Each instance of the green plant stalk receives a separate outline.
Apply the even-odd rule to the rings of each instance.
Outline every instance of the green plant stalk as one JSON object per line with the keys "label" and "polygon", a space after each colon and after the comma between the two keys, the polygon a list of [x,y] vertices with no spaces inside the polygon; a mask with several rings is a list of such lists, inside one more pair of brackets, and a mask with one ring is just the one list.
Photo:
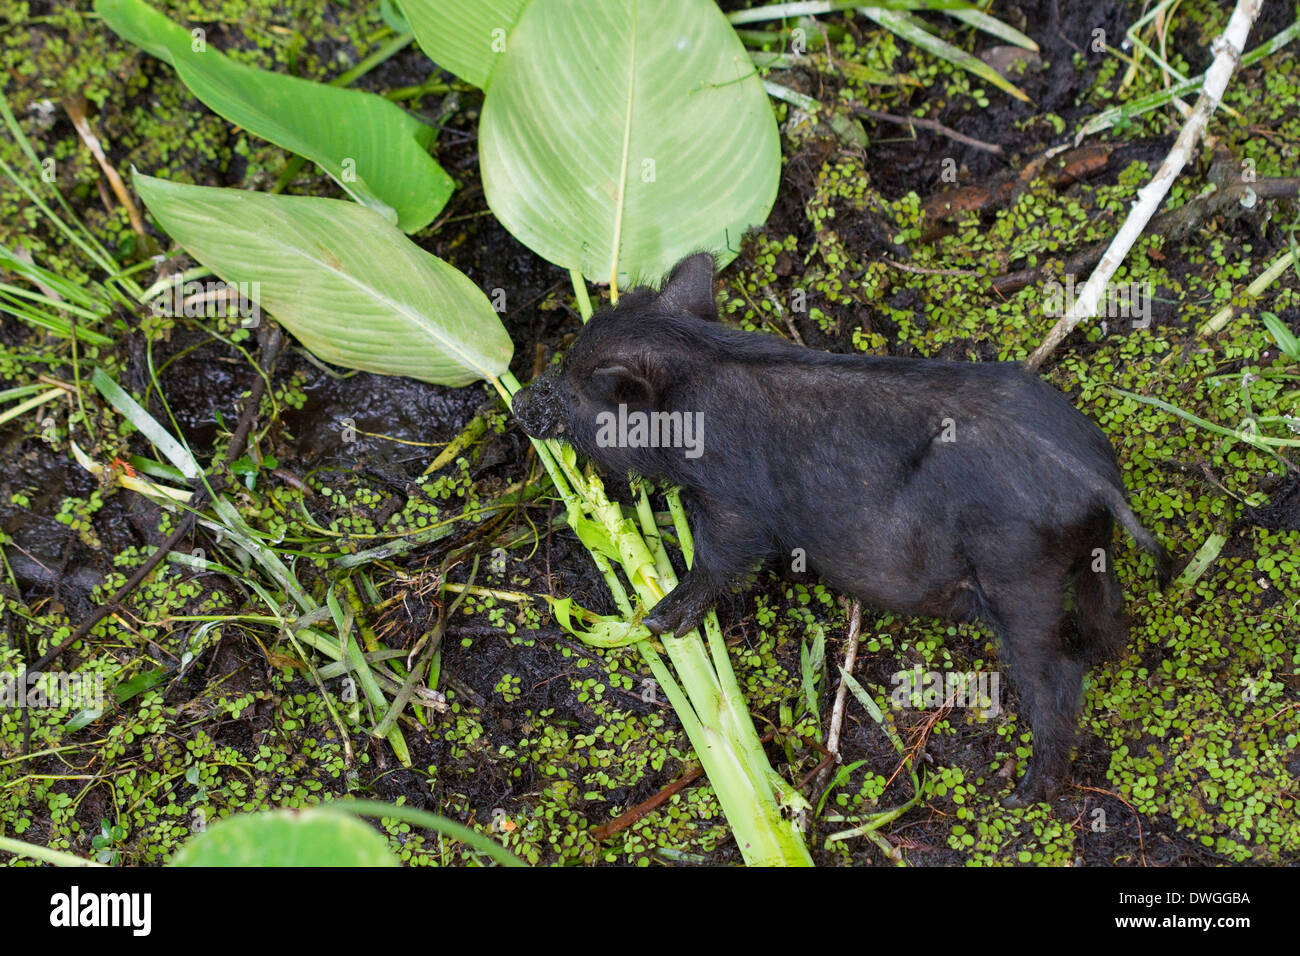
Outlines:
{"label": "green plant stalk", "polygon": [[488,855],[504,866],[519,867],[528,865],[491,838],[466,826],[430,812],[407,806],[386,804],[378,801],[349,799],[321,803],[322,808],[361,816],[396,819],[429,829],[451,839],[457,840]]}
{"label": "green plant stalk", "polygon": [[977,9],[953,9],[944,11],[950,16],[1006,42],[1036,52],[1040,49],[1038,44],[1026,35],[1001,21]]}
{"label": "green plant stalk", "polygon": [[[1247,298],[1256,299],[1293,264],[1300,264],[1300,260],[1294,250],[1288,250],[1275,259],[1246,289]],[[1221,309],[1198,329],[1198,335],[1210,335],[1221,331],[1238,311],[1236,307],[1229,305]]]}
{"label": "green plant stalk", "polygon": [[54,388],[42,394],[34,397],[0,414],[0,426],[30,410],[64,395],[64,390],[60,388]]}
{"label": "green plant stalk", "polygon": [[[387,712],[390,703],[378,683],[355,637],[353,607],[359,601],[349,579],[344,578],[344,583],[347,591],[348,605],[340,610],[333,588],[327,593],[327,601],[340,636],[342,646],[356,676],[357,682],[373,708],[376,717]],[[402,766],[409,768],[412,764],[412,759],[400,727],[390,726],[385,736]]]}
{"label": "green plant stalk", "polygon": [[61,851],[15,839],[0,836],[0,850],[20,856],[32,858],[51,865],[69,867],[101,867],[105,865]]}
{"label": "green plant stalk", "polygon": [[1180,590],[1191,588],[1204,574],[1217,558],[1228,539],[1225,534],[1218,532],[1212,532],[1198,550],[1184,570],[1173,583],[1173,589]]}
{"label": "green plant stalk", "polygon": [[[134,270],[151,266],[148,261],[124,271],[76,215],[56,187],[33,174],[34,188],[21,178],[10,165],[0,158],[0,170],[23,191],[59,231],[63,232],[88,258],[102,269],[108,277],[103,283],[94,284],[97,290],[105,292],[114,303],[127,304],[129,300],[122,295],[123,289],[127,297],[138,295],[139,287],[130,276]],[[33,273],[44,273],[46,284],[71,300],[81,301],[86,306],[96,299],[91,293],[75,283],[38,266],[24,266],[18,271],[30,278]],[[41,163],[34,148],[11,111],[7,98],[0,91],[0,117],[34,170],[41,169]],[[99,333],[73,326],[75,335],[93,344],[110,345],[114,340]],[[35,189],[43,189],[51,195],[76,228],[69,225],[36,193]]]}
{"label": "green plant stalk", "polygon": [[[733,25],[777,19],[785,19],[806,16],[815,16],[848,10],[861,6],[861,0],[799,0],[799,2],[788,2],[759,6],[726,14],[728,21]],[[972,8],[971,0],[898,0],[887,0],[875,6],[888,9],[945,10]]]}
{"label": "green plant stalk", "polygon": [[[1141,18],[1129,27],[1125,34],[1135,51],[1133,58],[1128,58],[1129,66],[1119,88],[1119,92],[1125,92],[1137,75],[1141,66],[1142,55],[1149,57],[1166,75],[1166,86],[1170,78],[1179,84],[1186,84],[1190,80],[1168,63],[1165,57],[1165,39],[1168,35],[1168,30],[1161,33],[1161,50],[1159,54],[1141,38],[1144,25],[1162,14],[1171,6],[1175,6],[1182,0],[1162,0]],[[1220,103],[1219,110],[1240,122],[1246,122],[1240,113],[1224,103]],[[1185,117],[1190,111],[1190,107],[1181,102],[1175,102],[1177,108]],[[1111,49],[1115,55],[1123,57],[1121,52]]]}
{"label": "green plant stalk", "polygon": [[[682,637],[661,637],[663,646],[685,690],[686,699],[677,699],[681,692],[668,673],[655,673],[680,718],[691,713],[693,721],[682,719],[747,862],[751,865],[812,865],[798,829],[792,820],[783,818],[772,784],[773,774],[758,739],[744,699],[740,695],[714,614],[706,625],[714,655],[712,662],[697,631]],[[677,583],[665,552],[660,548],[655,572],[666,571],[655,583],[668,591]],[[648,641],[636,644],[649,664],[662,666]],[[643,526],[655,527],[644,492],[638,510],[643,513]],[[638,587],[643,603],[650,607],[659,598]]]}
{"label": "green plant stalk", "polygon": [[[354,759],[354,752],[350,737],[330,694],[326,692],[320,672],[304,650],[290,621],[285,619],[276,600],[256,581],[247,582],[261,599],[269,606],[273,613],[270,619],[289,640],[301,660],[310,672],[312,678],[336,728],[343,746],[347,765],[351,766]],[[215,625],[216,621],[210,621],[199,633]]]}
{"label": "green plant stalk", "polygon": [[0,313],[8,313],[23,321],[65,338],[74,336],[92,345],[104,346],[112,344],[112,339],[79,325],[74,325],[69,321],[47,310],[27,306],[18,301],[19,297],[0,290]]}
{"label": "green plant stalk", "polygon": [[[57,228],[93,262],[110,275],[117,274],[118,267],[87,230],[85,239],[64,222],[25,181],[21,179],[8,163],[0,158],[0,169],[47,217]],[[9,109],[7,101],[0,93],[0,112],[34,167],[40,169],[40,163]],[[61,195],[51,187],[54,196],[75,223],[82,225],[75,218]],[[41,182],[38,176],[35,181]]]}
{"label": "green plant stalk", "polygon": [[392,539],[381,545],[337,558],[334,563],[339,568],[350,568],[385,560],[447,537],[455,532],[459,523],[470,517],[481,515],[491,515],[513,510],[524,503],[531,502],[542,490],[532,485],[513,491],[509,490],[481,507],[458,514],[416,530],[392,535]]}
{"label": "green plant stalk", "polygon": [[1108,387],[1115,393],[1141,403],[1150,405],[1177,416],[1208,431],[1230,440],[1238,440],[1271,456],[1285,467],[1289,464],[1269,446],[1290,447],[1300,447],[1300,439],[1291,439],[1277,438],[1255,434],[1245,428],[1231,429],[1209,421],[1162,400],[1142,395],[1114,387]]}
{"label": "green plant stalk", "polygon": [[58,301],[42,293],[32,291],[6,283],[0,283],[0,291],[15,296],[31,300],[46,307],[60,310],[87,321],[98,321],[102,316],[103,312],[95,312],[68,302]]}
{"label": "green plant stalk", "polygon": [[913,788],[913,796],[899,806],[870,815],[866,822],[855,828],[829,835],[826,842],[849,839],[856,836],[864,836],[877,845],[887,857],[897,865],[904,866],[904,862],[898,854],[898,850],[875,831],[896,819],[920,802],[921,788],[915,765],[908,758],[908,753],[898,735],[885,719],[883,713],[868,693],[850,673],[841,666],[840,675],[845,685],[877,724],[886,734],[900,756],[907,764]]}
{"label": "green plant stalk", "polygon": [[1125,33],[1127,39],[1137,51],[1120,85],[1120,91],[1125,90],[1137,75],[1141,61],[1141,54],[1148,56],[1169,76],[1179,83],[1186,82],[1187,78],[1170,65],[1145,42],[1141,39],[1141,33],[1146,24],[1162,14],[1173,4],[1181,0],[1163,0],[1128,28]]}
{"label": "green plant stalk", "polygon": [[[110,404],[134,425],[187,478],[202,479],[211,497],[211,507],[217,520],[199,518],[199,524],[220,531],[252,558],[276,587],[298,607],[303,617],[315,620],[319,607],[302,589],[293,573],[270,548],[264,547],[230,502],[207,485],[207,477],[187,448],[169,433],[107,374],[97,367],[91,382]],[[348,659],[356,673],[358,683],[377,713],[385,713],[390,705],[380,686],[381,675],[371,668],[352,634],[352,619],[346,617],[331,588],[327,595],[328,613],[340,629],[339,643],[312,641],[308,628],[294,629],[304,643],[327,651],[334,660]],[[403,766],[411,767],[411,757],[400,727],[392,726],[385,736]],[[274,611],[279,602],[254,580],[247,582]],[[345,579],[349,599],[348,614],[360,602],[349,580]],[[400,682],[386,681],[391,688],[400,688]],[[289,622],[278,618],[282,627],[288,628]]]}
{"label": "green plant stalk", "polygon": [[904,11],[885,7],[859,6],[858,11],[881,26],[929,53],[977,76],[985,82],[1022,101],[1029,102],[1029,97],[1013,84],[982,61],[926,31],[924,22]]}
{"label": "green plant stalk", "polygon": [[[731,740],[743,748],[742,757],[753,772],[760,772],[767,776],[773,787],[778,804],[789,809],[802,811],[809,809],[801,794],[772,770],[752,725],[747,704],[731,666],[729,654],[715,612],[710,611],[703,622],[713,668],[717,676],[727,718],[736,723]],[[693,564],[693,538],[680,495],[680,489],[672,488],[666,495],[677,538],[688,567]],[[653,518],[646,501],[646,515],[653,526]],[[671,564],[667,572],[672,575]]]}
{"label": "green plant stalk", "polygon": [[5,402],[19,398],[30,396],[43,390],[48,390],[49,386],[45,383],[37,382],[6,389],[0,390],[0,402]]}

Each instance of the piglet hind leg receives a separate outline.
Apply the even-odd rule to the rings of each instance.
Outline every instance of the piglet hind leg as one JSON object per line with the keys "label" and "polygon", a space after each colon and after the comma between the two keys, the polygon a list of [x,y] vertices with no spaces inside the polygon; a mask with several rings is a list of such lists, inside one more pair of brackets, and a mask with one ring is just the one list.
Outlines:
{"label": "piglet hind leg", "polygon": [[1052,573],[987,589],[991,616],[1001,642],[1000,655],[1021,698],[1023,715],[1028,717],[1033,737],[1033,753],[1028,769],[1012,793],[1003,799],[1002,805],[1012,810],[1055,798],[1068,776],[1070,750],[1073,742],[1086,662],[1068,654],[1060,631],[1065,574]]}
{"label": "piglet hind leg", "polygon": [[1124,610],[1124,596],[1113,567],[1110,553],[1106,549],[1097,561],[1091,561],[1074,575],[1074,586],[1078,608],[1081,642],[1080,652],[1084,660],[1093,664],[1119,657],[1127,646],[1129,638],[1129,623]]}

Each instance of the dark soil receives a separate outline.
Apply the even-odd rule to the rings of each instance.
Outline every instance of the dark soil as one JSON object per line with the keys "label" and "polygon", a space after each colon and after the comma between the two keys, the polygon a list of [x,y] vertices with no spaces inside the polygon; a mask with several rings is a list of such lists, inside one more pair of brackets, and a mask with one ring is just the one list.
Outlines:
{"label": "dark soil", "polygon": [[[948,189],[934,156],[953,156],[963,185],[1015,170],[1061,140],[1047,124],[1027,121],[1054,112],[1071,132],[1095,108],[1083,100],[1103,55],[1086,51],[1097,27],[1116,45],[1134,9],[1115,0],[1084,4],[1029,0],[1000,6],[999,16],[1035,37],[1044,67],[1017,79],[1033,103],[995,96],[987,109],[956,99],[928,115],[967,136],[1002,147],[1001,158],[922,128],[904,137],[896,126],[862,120],[872,142],[866,158],[874,186],[889,200],[915,190],[923,199]],[[494,395],[484,387],[452,389],[365,373],[330,375],[294,347],[278,363],[276,381],[301,377],[307,404],[285,412],[269,443],[287,476],[367,483],[401,507],[432,456],[428,448],[391,441],[443,443],[456,436]],[[114,568],[114,556],[160,543],[158,508],[130,494],[110,495],[93,519],[98,548],[53,518],[64,498],[90,496],[96,479],[13,424],[0,428],[0,528],[14,540],[9,553],[22,604],[37,607],[58,601],[76,622],[94,607],[92,592]],[[511,370],[524,382],[571,338],[580,322],[568,304],[568,276],[522,247],[488,214],[476,178],[477,94],[467,92],[440,137],[440,161],[461,182],[426,248],[456,266],[483,290],[505,289],[510,303],[502,317],[516,348]],[[577,733],[591,729],[592,714],[559,675],[575,666],[561,648],[579,647],[550,625],[529,634],[536,642],[524,647],[484,622],[453,625],[444,644],[443,683],[473,702],[492,746],[510,747],[520,739],[519,714],[546,710]],[[217,457],[255,373],[218,340],[179,327],[151,356],[179,431],[205,464]],[[537,780],[506,775],[500,763],[469,765],[454,758],[439,733],[411,731],[413,771],[396,766],[384,743],[359,735],[354,744],[372,756],[365,781],[377,797],[440,810],[451,795],[470,808],[523,807]],[[1140,818],[1113,796],[1087,790],[1071,795],[1075,812],[1103,810],[1111,825],[1100,832],[1078,827],[1078,847],[1085,864],[1213,865],[1222,861],[1167,820]],[[569,530],[548,531],[544,509],[533,514],[543,534],[531,558],[519,548],[517,573],[552,593],[606,614],[615,609],[586,552]],[[776,268],[781,276],[796,274],[818,240],[806,210],[817,171],[842,145],[824,138],[789,153],[767,234],[796,236],[798,249]],[[166,703],[180,708],[219,681],[232,691],[268,692],[267,667],[255,645],[227,636],[166,692]],[[480,445],[470,473],[486,489],[526,480],[533,463],[523,433],[513,425]],[[930,737],[925,760],[981,776],[1006,743],[985,727],[971,726],[959,734]],[[947,827],[921,806],[889,832],[914,864],[962,864],[966,859],[946,843]],[[840,219],[840,238],[863,258],[907,257],[884,220],[846,209]],[[1249,510],[1241,523],[1274,530],[1300,528],[1300,482],[1294,472],[1279,483],[1269,503]],[[405,574],[437,569],[453,552],[486,558],[494,543],[466,532],[401,557],[396,563]],[[842,749],[875,773],[890,773],[898,756],[873,724],[849,721]],[[247,749],[274,725],[267,699],[213,731],[217,742]],[[367,76],[360,86],[377,90],[423,82],[428,62],[413,47]],[[590,805],[590,824],[607,822],[610,803],[631,807],[681,775],[685,765],[670,760],[655,781],[608,793]],[[433,623],[437,607],[408,602],[383,631],[390,646],[408,646]],[[1120,143],[1094,181],[1110,184],[1133,159],[1156,163],[1167,152],[1169,139]],[[840,306],[838,331],[827,332],[806,318],[797,321],[799,333],[812,348],[851,351],[851,331],[863,318]],[[754,591],[725,600],[718,612],[729,642],[742,647],[753,636]],[[1106,745],[1094,738],[1081,740],[1074,773],[1077,784],[1108,791]],[[189,169],[196,182],[242,186],[246,167],[238,154],[225,170]],[[858,680],[888,686],[897,659],[863,655]],[[1268,4],[1251,38],[1271,37],[1293,14],[1284,4]],[[985,640],[963,630],[949,646],[958,659],[988,659]],[[133,352],[121,385],[142,396],[148,385],[146,356]],[[520,697],[507,706],[493,690],[506,671],[520,678]],[[770,605],[784,610],[783,586],[764,573],[756,584]],[[1203,70],[1203,38],[1174,36],[1178,50],[1197,51],[1189,68]],[[767,750],[778,771],[791,778],[808,770],[786,766],[786,752],[775,742]],[[244,43],[241,32],[217,27],[211,40],[220,48]],[[889,110],[901,114],[927,102],[930,91],[917,90]],[[881,800],[887,806],[912,796],[903,774]],[[788,673],[800,673],[797,641],[778,651]],[[928,716],[908,711],[898,725],[905,740]],[[627,693],[619,703],[633,714],[645,714],[653,705]],[[34,486],[40,491],[25,507],[10,504],[11,493]],[[841,633],[832,630],[826,657],[842,659]],[[898,331],[882,318],[877,328],[896,349]],[[712,858],[720,863],[739,859],[729,841]],[[917,307],[906,289],[890,304],[896,309]],[[964,358],[967,343],[956,342],[939,357]],[[442,791],[429,792],[426,768],[435,766]],[[206,588],[230,589],[224,577],[203,575]],[[867,844],[856,859],[878,865],[879,853]],[[990,343],[974,343],[978,358],[997,358]],[[1155,313],[1156,325],[1175,322],[1172,307]],[[316,39],[321,56],[340,53],[327,39]],[[155,393],[149,409],[163,422],[167,414]],[[24,642],[21,622],[11,616],[5,623]],[[92,828],[101,814],[91,803],[85,813]],[[1072,58],[1081,52],[1090,69],[1077,71]],[[202,532],[181,548],[206,546]],[[293,689],[308,694],[315,689],[303,678]],[[149,59],[146,76],[167,69]],[[753,246],[745,245],[740,264],[749,262]],[[504,531],[527,530],[517,518]],[[463,564],[450,577],[465,580]]]}

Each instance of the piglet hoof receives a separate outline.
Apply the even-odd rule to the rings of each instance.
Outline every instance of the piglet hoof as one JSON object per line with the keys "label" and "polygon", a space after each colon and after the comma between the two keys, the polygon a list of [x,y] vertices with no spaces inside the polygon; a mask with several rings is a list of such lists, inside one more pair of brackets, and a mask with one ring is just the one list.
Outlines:
{"label": "piglet hoof", "polygon": [[675,606],[666,599],[657,604],[649,615],[642,622],[655,636],[676,634],[680,629],[684,612],[680,606]]}
{"label": "piglet hoof", "polygon": [[1060,781],[1035,774],[1032,767],[1013,792],[1002,799],[1001,804],[1005,809],[1023,809],[1038,803],[1050,803],[1056,799],[1060,789]]}
{"label": "piglet hoof", "polygon": [[652,613],[641,622],[655,635],[681,636],[696,627],[704,615],[692,608],[689,604],[669,606],[667,598],[655,607]]}
{"label": "piglet hoof", "polygon": [[1013,810],[1017,810],[1026,808],[1038,802],[1038,799],[1032,796],[1022,794],[1018,788],[1001,800],[1001,806],[1006,809]]}

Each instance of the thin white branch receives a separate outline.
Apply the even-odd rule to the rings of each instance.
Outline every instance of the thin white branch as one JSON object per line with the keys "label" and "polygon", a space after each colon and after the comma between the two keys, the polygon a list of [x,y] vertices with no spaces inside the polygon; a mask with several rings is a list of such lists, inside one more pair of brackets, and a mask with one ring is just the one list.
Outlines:
{"label": "thin white branch", "polygon": [[1210,46],[1216,57],[1206,72],[1201,94],[1170,152],[1153,178],[1140,191],[1131,212],[1069,310],[1060,318],[1028,360],[1030,368],[1038,367],[1082,320],[1095,316],[1108,283],[1157,210],[1175,180],[1191,157],[1193,150],[1204,133],[1210,117],[1219,105],[1228,83],[1240,60],[1250,28],[1260,11],[1262,0],[1238,0],[1226,29]]}
{"label": "thin white branch", "polygon": [[[840,762],[839,743],[846,705],[847,683],[841,678],[838,687],[827,739],[827,750],[836,757],[836,762]],[[861,603],[855,599],[851,604],[850,620],[844,666],[845,673],[851,674],[856,661],[861,627]],[[819,774],[816,789],[820,790],[824,787],[831,768],[828,766]]]}

